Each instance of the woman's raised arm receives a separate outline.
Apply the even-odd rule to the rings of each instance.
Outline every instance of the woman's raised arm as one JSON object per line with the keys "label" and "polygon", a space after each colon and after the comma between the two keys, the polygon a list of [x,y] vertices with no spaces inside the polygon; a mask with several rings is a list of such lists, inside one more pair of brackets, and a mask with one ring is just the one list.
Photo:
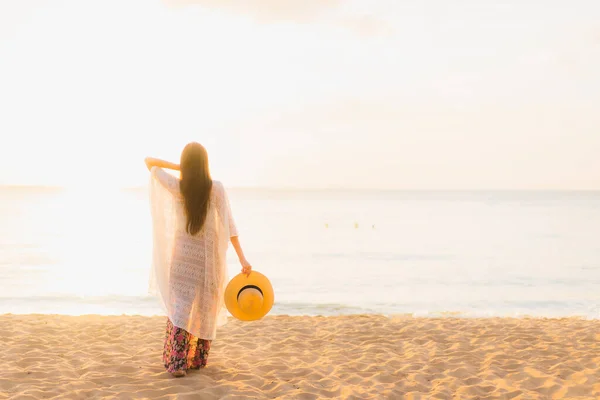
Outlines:
{"label": "woman's raised arm", "polygon": [[145,159],[145,163],[148,169],[149,170],[150,170],[155,166],[162,168],[174,170],[180,170],[180,168],[179,164],[172,163],[167,161],[155,158],[148,157],[146,158]]}

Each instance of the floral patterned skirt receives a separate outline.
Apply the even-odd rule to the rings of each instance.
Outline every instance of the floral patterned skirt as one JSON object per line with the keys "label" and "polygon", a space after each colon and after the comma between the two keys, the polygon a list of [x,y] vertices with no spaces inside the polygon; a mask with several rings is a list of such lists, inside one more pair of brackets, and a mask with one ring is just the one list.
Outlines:
{"label": "floral patterned skirt", "polygon": [[183,329],[176,327],[168,318],[163,355],[164,366],[170,374],[177,371],[185,371],[189,369],[198,369],[206,366],[211,344],[210,340],[199,339]]}

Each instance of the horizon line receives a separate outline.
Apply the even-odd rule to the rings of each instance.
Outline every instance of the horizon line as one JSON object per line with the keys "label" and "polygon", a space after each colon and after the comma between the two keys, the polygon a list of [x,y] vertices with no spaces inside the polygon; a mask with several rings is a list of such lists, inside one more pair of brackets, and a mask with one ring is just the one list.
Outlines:
{"label": "horizon line", "polygon": [[[445,188],[377,188],[359,187],[355,188],[339,186],[335,187],[302,187],[280,186],[225,186],[231,190],[277,191],[357,191],[366,192],[370,191],[391,192],[600,192],[600,188],[594,189],[586,189],[582,188],[578,189],[536,188],[455,188],[451,189]],[[97,188],[91,187],[79,188],[70,186],[52,185],[9,184],[0,184],[0,189],[30,189],[53,190],[71,190],[75,189],[86,190],[93,190]],[[100,189],[117,190],[141,190],[147,188],[147,185],[135,185],[131,186],[111,187],[99,187]]]}

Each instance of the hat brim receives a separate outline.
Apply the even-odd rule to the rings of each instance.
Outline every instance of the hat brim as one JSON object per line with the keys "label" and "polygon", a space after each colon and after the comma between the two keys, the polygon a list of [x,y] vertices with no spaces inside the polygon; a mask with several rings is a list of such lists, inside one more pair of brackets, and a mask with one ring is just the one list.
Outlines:
{"label": "hat brim", "polygon": [[[266,276],[256,271],[252,271],[248,276],[242,273],[231,279],[225,290],[225,305],[233,317],[243,321],[253,321],[263,318],[272,308],[274,301],[274,295],[272,285]],[[247,286],[255,286],[261,290],[263,297],[263,302],[261,307],[250,313],[241,310],[238,303],[238,293]]]}

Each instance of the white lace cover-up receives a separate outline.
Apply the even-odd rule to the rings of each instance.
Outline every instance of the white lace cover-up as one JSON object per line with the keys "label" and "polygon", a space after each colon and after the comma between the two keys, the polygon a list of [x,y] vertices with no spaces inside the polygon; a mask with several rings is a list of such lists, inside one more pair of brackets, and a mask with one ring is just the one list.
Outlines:
{"label": "white lace cover-up", "polygon": [[179,187],[179,179],[171,175],[159,167],[153,167],[151,171],[150,192],[151,211],[153,223],[153,258],[149,288],[150,293],[158,296],[167,315],[174,325],[187,331],[198,338],[209,340],[215,339],[217,327],[226,323],[226,312],[224,306],[224,292],[228,279],[227,275],[226,254],[230,237],[237,236],[237,231],[232,215],[226,192],[221,182],[213,181],[209,208],[203,228],[197,235],[191,236],[186,231],[186,219],[183,202]]}

